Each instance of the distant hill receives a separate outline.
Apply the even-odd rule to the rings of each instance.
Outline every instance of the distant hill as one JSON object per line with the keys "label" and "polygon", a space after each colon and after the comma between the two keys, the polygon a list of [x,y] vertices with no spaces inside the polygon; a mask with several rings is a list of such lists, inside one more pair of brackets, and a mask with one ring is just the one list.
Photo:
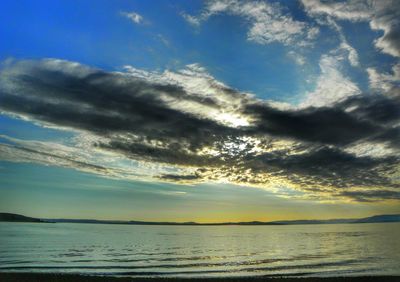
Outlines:
{"label": "distant hill", "polygon": [[294,225],[313,224],[339,224],[350,223],[354,223],[359,219],[330,219],[326,220],[298,220],[278,221],[274,221],[269,223],[274,223],[284,225]]}
{"label": "distant hill", "polygon": [[400,222],[400,214],[393,214],[391,215],[378,215],[370,217],[359,219],[356,221],[354,222],[357,223],[369,223],[388,222]]}
{"label": "distant hill", "polygon": [[0,213],[0,221],[13,222],[46,222],[42,220],[41,219],[28,217],[21,215],[10,213]]}
{"label": "distant hill", "polygon": [[159,222],[137,221],[129,221],[107,220],[79,219],[46,219],[46,221],[53,222],[78,223],[106,224],[117,224],[140,225],[178,225],[201,226],[206,225],[210,226],[233,225],[290,225],[313,224],[340,224],[363,223],[369,223],[392,222],[400,222],[400,214],[395,214],[393,215],[378,215],[370,217],[358,219],[340,219],[318,220],[295,220],[279,221],[263,222],[259,221],[243,222],[232,222],[210,223],[182,222]]}
{"label": "distant hill", "polygon": [[393,214],[391,215],[379,215],[358,219],[339,219],[317,220],[296,220],[282,221],[278,221],[268,222],[271,223],[275,223],[284,225],[307,224],[340,224],[363,223],[372,223],[395,222],[400,222],[400,214]]}
{"label": "distant hill", "polygon": [[196,226],[205,226],[240,225],[293,225],[316,224],[342,224],[365,223],[400,222],[400,214],[384,215],[379,215],[357,219],[340,219],[318,220],[295,220],[279,221],[263,222],[259,221],[243,222],[232,222],[210,223],[182,222],[159,222],[137,221],[106,220],[82,219],[40,219],[28,217],[16,214],[6,213],[0,213],[0,221],[17,222],[35,222],[68,223],[79,223],[102,224],[114,224],[137,225],[173,225]]}

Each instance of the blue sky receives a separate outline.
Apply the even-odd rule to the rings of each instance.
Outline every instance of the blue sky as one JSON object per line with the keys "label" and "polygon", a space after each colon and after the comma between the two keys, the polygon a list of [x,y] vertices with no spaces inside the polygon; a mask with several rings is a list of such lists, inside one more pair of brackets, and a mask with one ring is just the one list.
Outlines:
{"label": "blue sky", "polygon": [[[359,216],[382,212],[397,212],[399,179],[398,114],[400,71],[399,26],[398,3],[390,1],[224,1],[131,1],[3,1],[0,5],[0,58],[2,65],[0,72],[0,156],[1,162],[0,194],[5,210],[45,217],[79,217],[214,221],[231,220],[258,220],[312,217]],[[81,207],[76,212],[69,210],[72,201]],[[152,202],[160,207],[160,211],[148,208]],[[204,206],[215,206],[205,213]]]}

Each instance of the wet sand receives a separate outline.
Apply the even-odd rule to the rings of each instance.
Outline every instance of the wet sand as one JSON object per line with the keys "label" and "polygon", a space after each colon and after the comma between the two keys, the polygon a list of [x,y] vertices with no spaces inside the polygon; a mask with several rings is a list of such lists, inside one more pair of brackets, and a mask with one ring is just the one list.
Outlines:
{"label": "wet sand", "polygon": [[28,273],[0,273],[0,281],[9,282],[73,282],[71,281],[83,282],[137,282],[141,281],[146,282],[198,282],[202,281],[211,282],[259,282],[263,281],[272,282],[315,282],[319,281],[326,282],[370,282],[374,281],[385,282],[400,282],[400,276],[373,276],[351,277],[340,277],[320,278],[316,277],[310,278],[295,278],[273,277],[258,277],[216,278],[147,278],[141,277],[137,278],[123,277],[97,276],[90,276],[71,274],[50,274]]}

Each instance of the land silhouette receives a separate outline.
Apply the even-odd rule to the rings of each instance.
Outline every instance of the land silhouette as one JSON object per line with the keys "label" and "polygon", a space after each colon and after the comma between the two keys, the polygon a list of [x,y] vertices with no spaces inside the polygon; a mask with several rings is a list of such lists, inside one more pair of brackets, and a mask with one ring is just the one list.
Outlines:
{"label": "land silhouette", "polygon": [[0,213],[0,221],[13,222],[27,222],[50,223],[75,223],[98,224],[114,224],[137,225],[185,225],[206,226],[237,225],[291,225],[314,224],[343,224],[366,223],[400,222],[400,214],[377,215],[363,218],[343,219],[335,219],[319,220],[315,219],[311,220],[292,220],[272,221],[266,222],[260,221],[238,222],[203,223],[193,222],[166,222],[144,221],[139,221],[133,220],[129,221],[117,220],[107,220],[85,219],[68,219],[60,218],[56,219],[44,218],[35,218],[17,214],[9,213]]}

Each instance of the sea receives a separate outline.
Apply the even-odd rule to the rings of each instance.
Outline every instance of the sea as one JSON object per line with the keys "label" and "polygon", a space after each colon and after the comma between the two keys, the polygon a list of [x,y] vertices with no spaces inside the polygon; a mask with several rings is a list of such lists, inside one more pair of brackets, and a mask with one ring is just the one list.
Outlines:
{"label": "sea", "polygon": [[67,223],[11,223],[1,222],[0,227],[0,272],[30,272],[75,273],[89,275],[147,277],[215,277],[264,275],[268,276],[303,277],[316,277],[380,275],[400,275],[400,223],[308,225],[262,226],[170,226],[127,225]]}

